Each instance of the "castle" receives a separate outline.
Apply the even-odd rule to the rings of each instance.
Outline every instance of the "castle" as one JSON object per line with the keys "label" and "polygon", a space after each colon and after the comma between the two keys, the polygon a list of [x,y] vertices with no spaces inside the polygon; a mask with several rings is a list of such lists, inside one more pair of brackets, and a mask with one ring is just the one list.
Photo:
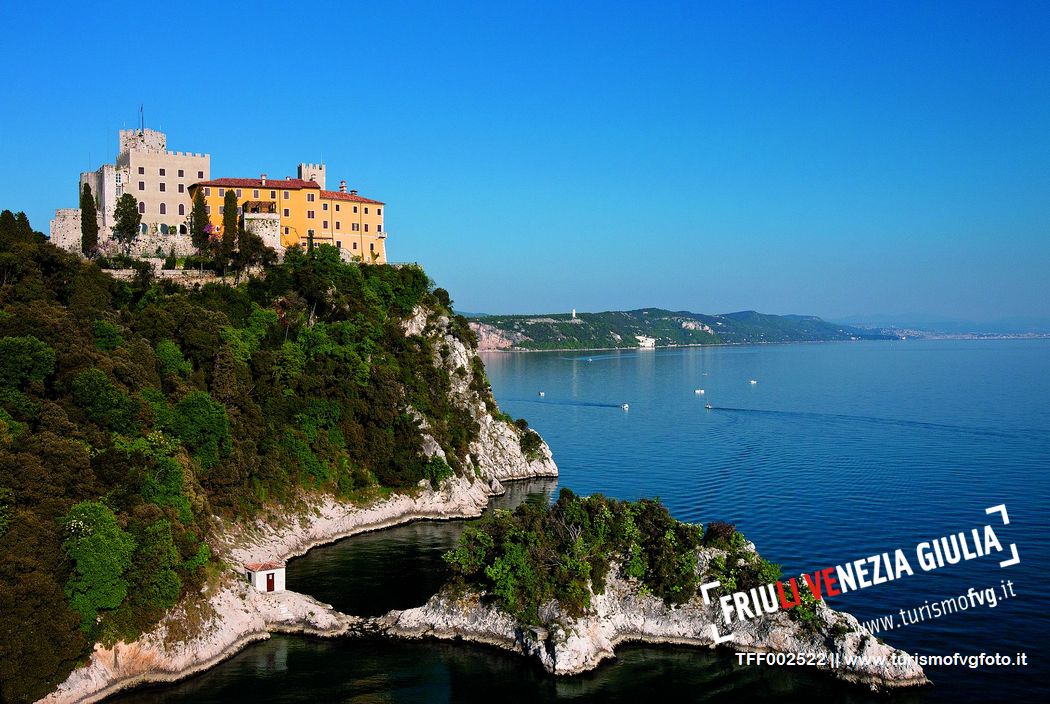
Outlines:
{"label": "castle", "polygon": [[[114,164],[104,164],[95,171],[80,173],[77,203],[87,184],[96,202],[100,252],[115,253],[118,248],[112,238],[117,200],[126,192],[135,196],[141,217],[140,232],[132,247],[132,254],[141,256],[192,255],[195,251],[189,237],[189,217],[194,196],[201,191],[214,234],[221,235],[226,190],[235,191],[241,223],[282,255],[286,247],[328,244],[338,249],[343,260],[386,264],[384,203],[358,195],[356,190],[347,191],[344,180],[337,191],[327,191],[325,164],[300,163],[296,179],[243,178],[211,179],[209,154],[168,151],[165,133],[145,128],[119,132],[119,150]],[[81,210],[77,208],[58,209],[50,225],[51,242],[70,251],[81,253]]]}

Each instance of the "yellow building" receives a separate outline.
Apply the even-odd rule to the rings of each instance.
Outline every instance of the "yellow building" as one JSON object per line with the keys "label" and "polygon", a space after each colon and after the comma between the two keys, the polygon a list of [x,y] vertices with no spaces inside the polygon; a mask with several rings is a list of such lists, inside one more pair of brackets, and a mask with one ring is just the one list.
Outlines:
{"label": "yellow building", "polygon": [[[198,182],[189,187],[190,197],[194,198],[198,190],[202,190],[211,223],[216,232],[221,234],[225,196],[229,189],[236,193],[239,213],[270,212],[279,215],[280,241],[284,247],[301,246],[306,249],[311,238],[314,245],[328,244],[337,248],[344,259],[361,261],[365,263],[386,263],[384,220],[385,203],[359,196],[356,190],[347,191],[343,180],[338,191],[324,190],[324,167],[304,164],[299,167],[299,178],[268,179],[265,174],[256,179],[224,178]],[[320,170],[320,176],[306,172],[306,167]]]}

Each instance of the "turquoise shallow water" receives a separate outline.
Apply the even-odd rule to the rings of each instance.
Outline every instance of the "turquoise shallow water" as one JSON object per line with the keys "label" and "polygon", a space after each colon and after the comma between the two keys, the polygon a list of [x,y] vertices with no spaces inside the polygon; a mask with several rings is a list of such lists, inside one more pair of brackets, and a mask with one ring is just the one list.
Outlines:
{"label": "turquoise shallow water", "polygon": [[[528,418],[550,443],[561,469],[560,485],[625,498],[660,496],[680,520],[731,520],[788,573],[813,571],[989,523],[985,507],[1006,503],[1012,523],[996,530],[1003,543],[1016,542],[1022,563],[1000,570],[997,555],[942,568],[916,575],[831,599],[830,604],[867,620],[1012,580],[1016,596],[992,608],[975,608],[880,634],[894,646],[925,654],[1028,653],[1028,668],[926,668],[936,687],[892,700],[942,702],[1036,699],[1049,693],[1044,641],[1050,623],[1045,592],[1050,570],[1046,540],[1050,487],[1050,340],[1012,341],[865,342],[592,353],[491,354],[484,357],[497,398],[506,412]],[[496,686],[509,700],[633,701],[655,697],[692,701],[759,700],[807,695],[835,701],[865,701],[868,695],[801,672],[736,666],[731,657],[680,649],[629,647],[616,662],[580,679],[552,680],[521,659],[465,645],[282,638],[248,648],[230,661],[184,684],[126,694],[121,701],[247,701],[259,696],[271,701],[471,701]],[[313,552],[289,565],[289,587],[310,593],[350,613],[374,613],[421,603],[443,579],[440,555],[454,541],[463,524],[420,524],[355,538]],[[544,500],[554,488],[550,483],[520,488],[502,501]]]}

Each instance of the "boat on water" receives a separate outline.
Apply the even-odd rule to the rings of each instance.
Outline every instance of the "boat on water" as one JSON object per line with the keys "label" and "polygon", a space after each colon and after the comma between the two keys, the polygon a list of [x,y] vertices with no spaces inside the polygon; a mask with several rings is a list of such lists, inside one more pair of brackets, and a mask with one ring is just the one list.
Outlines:
{"label": "boat on water", "polygon": [[698,395],[703,395],[705,394],[705,390],[701,388],[694,389],[694,393]]}
{"label": "boat on water", "polygon": [[748,382],[753,385],[758,383],[756,379],[752,379]]}
{"label": "boat on water", "polygon": [[629,409],[629,404],[627,403],[623,403],[621,407],[623,409],[621,410],[628,411]]}
{"label": "boat on water", "polygon": [[706,403],[704,407],[709,410],[713,409],[713,405],[709,402],[707,403]]}

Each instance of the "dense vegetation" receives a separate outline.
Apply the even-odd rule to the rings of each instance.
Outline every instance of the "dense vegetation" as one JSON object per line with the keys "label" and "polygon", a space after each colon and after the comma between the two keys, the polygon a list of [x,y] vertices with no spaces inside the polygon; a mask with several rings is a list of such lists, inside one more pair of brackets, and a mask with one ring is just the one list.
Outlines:
{"label": "dense vegetation", "polygon": [[762,314],[751,311],[718,315],[706,315],[683,311],[675,312],[659,309],[594,313],[560,314],[537,316],[484,316],[473,318],[474,322],[492,326],[506,333],[518,349],[578,349],[633,348],[638,346],[637,335],[655,338],[657,345],[685,345],[727,343],[789,342],[861,339],[889,339],[888,334],[830,323],[813,316],[782,316]]}
{"label": "dense vegetation", "polygon": [[[33,701],[59,683],[95,642],[135,637],[183,595],[200,588],[216,569],[209,550],[210,516],[247,517],[269,502],[295,498],[303,487],[349,496],[440,479],[469,468],[468,446],[478,429],[469,411],[450,405],[450,376],[435,360],[434,341],[403,335],[401,322],[418,303],[445,311],[449,298],[435,296],[422,269],[343,264],[332,247],[289,251],[283,263],[236,286],[208,285],[190,290],[151,280],[146,271],[131,284],[115,280],[96,266],[51,245],[20,214],[0,213],[0,604],[0,701]],[[421,417],[447,454],[448,462],[428,461],[421,451]]]}
{"label": "dense vegetation", "polygon": [[[699,584],[713,576],[723,581],[725,591],[745,589],[778,580],[781,568],[760,558],[731,524],[711,523],[706,533],[701,526],[679,522],[657,501],[645,499],[635,502],[618,501],[599,495],[580,497],[564,488],[552,506],[524,503],[513,512],[497,510],[464,531],[456,548],[444,556],[453,573],[452,589],[478,588],[489,594],[501,608],[528,625],[544,621],[539,608],[554,599],[569,616],[580,616],[590,608],[592,594],[603,593],[610,569],[619,569],[623,577],[639,579],[643,590],[660,597],[668,604],[682,604],[693,598]],[[697,550],[702,546],[719,550],[710,574],[698,574]]]}

